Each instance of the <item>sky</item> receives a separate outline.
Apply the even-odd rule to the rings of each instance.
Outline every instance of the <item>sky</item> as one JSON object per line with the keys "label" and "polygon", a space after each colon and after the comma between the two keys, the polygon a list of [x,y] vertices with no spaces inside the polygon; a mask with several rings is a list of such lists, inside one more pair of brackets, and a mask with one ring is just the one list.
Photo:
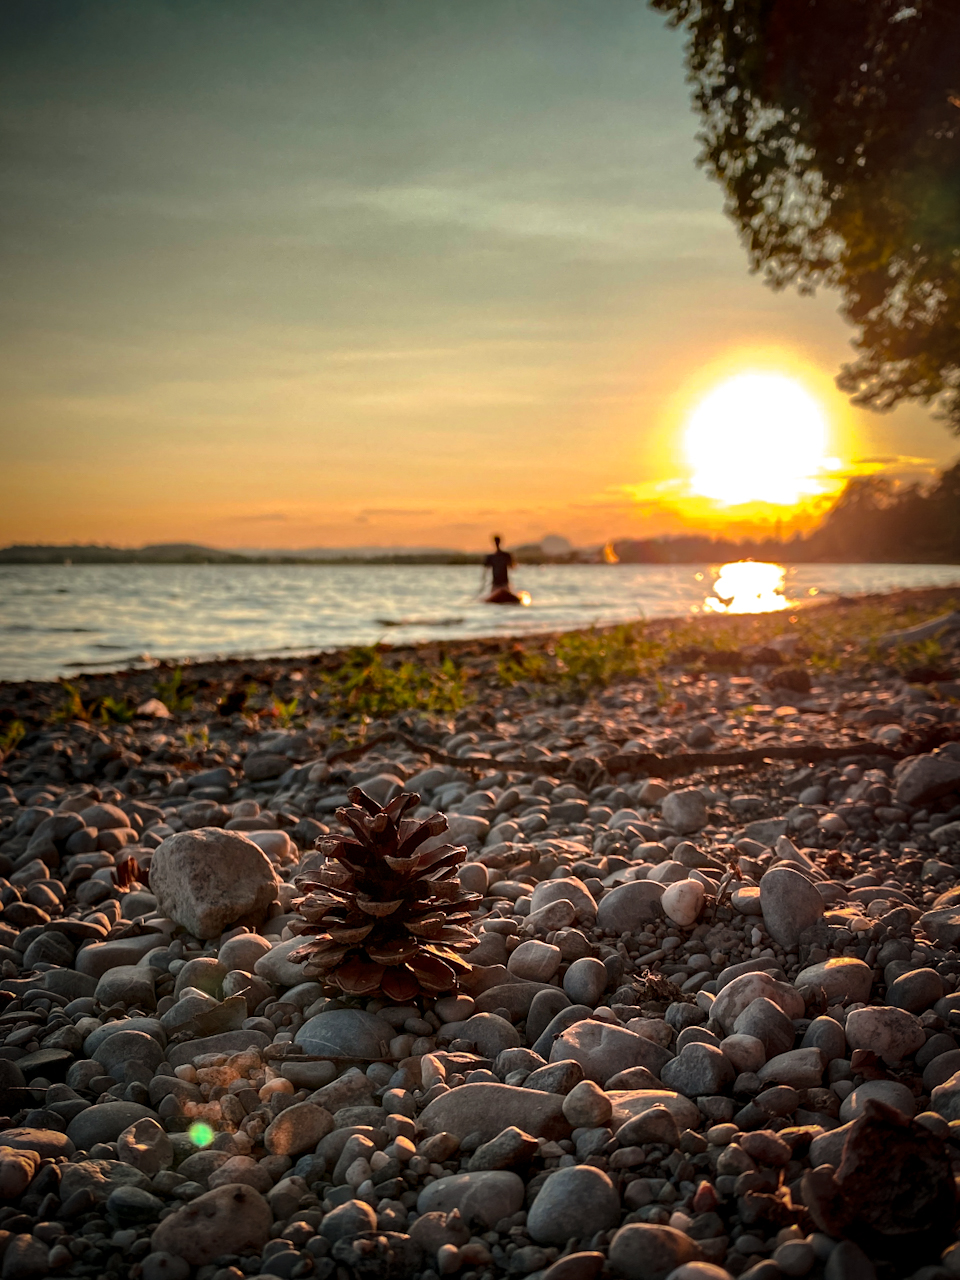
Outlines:
{"label": "sky", "polygon": [[[149,0],[7,0],[0,16],[0,542],[138,544],[177,540],[240,548],[399,546],[481,548],[495,529],[511,544],[559,533],[577,544],[703,529],[724,533],[807,523],[847,475],[876,468],[916,477],[953,460],[957,441],[920,405],[881,415],[850,407],[831,379],[853,350],[834,295],[776,294],[750,273],[718,187],[695,164],[698,148],[679,36],[640,0]],[[707,460],[684,447],[692,417],[716,388],[755,372],[781,376],[813,400],[823,418],[823,465],[799,505],[728,502],[696,491]],[[735,465],[746,444],[721,416],[707,425]]]}

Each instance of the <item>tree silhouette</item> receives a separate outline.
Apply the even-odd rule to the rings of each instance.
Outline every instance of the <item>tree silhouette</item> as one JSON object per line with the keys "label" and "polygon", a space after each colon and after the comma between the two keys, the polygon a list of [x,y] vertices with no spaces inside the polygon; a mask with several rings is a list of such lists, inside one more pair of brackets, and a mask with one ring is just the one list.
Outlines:
{"label": "tree silhouette", "polygon": [[882,411],[910,398],[930,403],[955,432],[960,433],[960,0],[714,0],[649,0],[688,34],[686,58],[702,123],[700,161],[727,190],[726,210],[738,225],[752,266],[776,289],[792,283],[805,293],[826,284],[842,291],[842,314],[858,328],[856,361],[843,367],[836,381],[856,402]]}

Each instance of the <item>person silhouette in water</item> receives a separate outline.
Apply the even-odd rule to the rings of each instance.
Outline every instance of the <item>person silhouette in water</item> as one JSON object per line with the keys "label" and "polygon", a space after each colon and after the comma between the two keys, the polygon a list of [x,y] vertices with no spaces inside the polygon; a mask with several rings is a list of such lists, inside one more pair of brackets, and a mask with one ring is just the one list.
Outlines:
{"label": "person silhouette in water", "polygon": [[501,549],[501,537],[494,534],[493,541],[496,548],[494,552],[486,556],[484,563],[484,583],[486,576],[486,569],[491,571],[491,594],[503,591],[510,592],[509,570],[515,565],[513,556],[508,552]]}

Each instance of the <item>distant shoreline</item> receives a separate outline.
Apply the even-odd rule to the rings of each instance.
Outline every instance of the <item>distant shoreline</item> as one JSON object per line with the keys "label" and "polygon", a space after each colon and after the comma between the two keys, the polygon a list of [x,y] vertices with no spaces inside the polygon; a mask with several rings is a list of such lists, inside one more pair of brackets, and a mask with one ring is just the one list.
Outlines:
{"label": "distant shoreline", "polygon": [[[484,553],[455,552],[393,553],[378,555],[351,554],[314,556],[295,553],[257,556],[200,547],[168,552],[158,548],[130,549],[90,546],[15,546],[0,548],[0,566],[41,567],[118,566],[160,567],[192,566],[281,567],[482,566]],[[664,540],[662,559],[621,559],[624,567],[686,565],[729,562],[739,559],[765,560],[785,565],[818,564],[955,564],[960,565],[954,557],[925,556],[852,558],[848,556],[797,557],[795,544],[729,544],[719,541],[711,546],[698,545],[695,551],[677,547]],[[592,551],[574,551],[564,556],[549,556],[520,551],[516,563],[527,566],[618,567],[605,561]]]}

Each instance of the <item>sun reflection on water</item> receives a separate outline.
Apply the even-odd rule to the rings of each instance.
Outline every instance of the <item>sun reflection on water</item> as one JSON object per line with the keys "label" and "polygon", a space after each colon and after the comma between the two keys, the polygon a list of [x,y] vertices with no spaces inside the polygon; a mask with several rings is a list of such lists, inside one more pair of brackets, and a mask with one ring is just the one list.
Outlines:
{"label": "sun reflection on water", "polygon": [[708,612],[734,614],[773,612],[786,609],[790,603],[783,594],[786,572],[785,567],[775,563],[739,561],[723,565],[713,585],[714,595],[705,598],[704,610]]}

